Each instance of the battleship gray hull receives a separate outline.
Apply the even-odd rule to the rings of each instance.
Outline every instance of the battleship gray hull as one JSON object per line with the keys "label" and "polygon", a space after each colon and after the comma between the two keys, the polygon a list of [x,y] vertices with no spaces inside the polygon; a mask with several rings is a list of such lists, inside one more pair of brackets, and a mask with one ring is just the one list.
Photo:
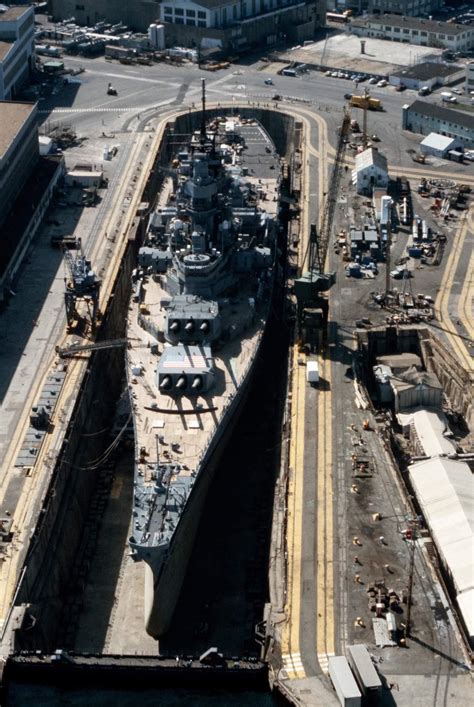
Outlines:
{"label": "battleship gray hull", "polygon": [[260,124],[235,118],[215,120],[211,127],[205,126],[173,158],[174,173],[165,180],[150,219],[145,244],[140,250],[128,320],[127,374],[134,427],[136,451],[132,532],[129,542],[134,560],[146,562],[145,623],[147,632],[157,638],[167,632],[174,612],[196,536],[206,497],[218,466],[223,446],[234,428],[250,386],[270,314],[275,283],[279,205],[280,163],[272,142]]}

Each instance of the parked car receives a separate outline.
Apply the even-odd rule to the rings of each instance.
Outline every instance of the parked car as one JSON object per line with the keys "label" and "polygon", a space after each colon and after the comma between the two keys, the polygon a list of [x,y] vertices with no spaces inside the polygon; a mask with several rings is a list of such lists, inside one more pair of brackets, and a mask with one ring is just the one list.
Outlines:
{"label": "parked car", "polygon": [[264,82],[265,84],[266,85],[273,85],[274,83],[272,79],[273,78],[267,78],[267,80],[266,78]]}
{"label": "parked car", "polygon": [[377,84],[377,80],[378,81],[376,77],[371,77],[368,81],[369,84],[373,85]]}
{"label": "parked car", "polygon": [[383,80],[378,81],[377,86],[379,87],[383,87],[387,86],[387,82],[388,83],[386,80],[382,79]]}
{"label": "parked car", "polygon": [[451,88],[451,92],[456,94],[459,95],[463,95],[463,90],[459,88]]}
{"label": "parked car", "polygon": [[402,92],[402,91],[406,90],[406,86],[402,83],[399,84],[395,86],[395,90],[398,92]]}

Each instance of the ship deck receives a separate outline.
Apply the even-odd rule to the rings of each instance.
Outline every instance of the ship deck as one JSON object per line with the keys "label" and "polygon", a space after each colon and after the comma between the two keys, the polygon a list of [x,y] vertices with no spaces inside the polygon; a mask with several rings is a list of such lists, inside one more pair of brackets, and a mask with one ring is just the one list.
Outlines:
{"label": "ship deck", "polygon": [[[160,284],[160,278],[147,277],[143,279],[141,297],[133,298],[129,309],[128,326],[129,347],[127,353],[128,378],[131,391],[136,443],[135,475],[138,483],[145,495],[142,507],[135,507],[136,518],[135,529],[139,533],[145,531],[152,537],[163,529],[161,507],[167,504],[169,514],[171,497],[175,498],[175,512],[177,517],[208,448],[215,437],[225,415],[254,360],[263,333],[268,312],[268,306],[256,307],[253,319],[249,317],[249,299],[255,295],[252,289],[240,291],[238,298],[232,298],[219,305],[225,319],[232,321],[236,336],[213,351],[215,370],[215,384],[211,391],[194,396],[171,397],[157,387],[155,370],[165,345],[139,325],[139,317],[163,333],[165,318],[165,307],[161,304],[170,297]],[[255,185],[258,192],[258,207],[277,218],[279,186],[279,161],[273,145],[264,131],[255,123],[240,126],[247,148],[235,156],[235,164],[246,170],[245,180]],[[155,483],[158,463],[175,467],[167,486],[166,495],[157,496]],[[169,194],[169,180],[164,181],[162,192],[156,200],[160,205]],[[149,516],[145,506],[152,502],[156,511]]]}

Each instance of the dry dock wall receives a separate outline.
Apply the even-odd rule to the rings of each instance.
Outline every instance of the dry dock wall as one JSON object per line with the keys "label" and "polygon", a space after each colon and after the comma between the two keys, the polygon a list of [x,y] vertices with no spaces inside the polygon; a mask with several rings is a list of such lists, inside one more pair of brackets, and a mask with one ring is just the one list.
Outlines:
{"label": "dry dock wall", "polygon": [[[95,352],[91,357],[87,371],[74,395],[76,403],[74,412],[59,459],[53,471],[47,494],[27,554],[11,617],[15,624],[10,650],[39,650],[49,653],[57,648],[56,637],[72,568],[81,542],[84,526],[95,490],[97,477],[93,461],[99,459],[110,442],[110,437],[96,432],[110,426],[116,402],[122,390],[124,369],[123,350],[114,348]],[[136,264],[136,255],[144,224],[137,220],[131,234],[103,320],[99,336],[103,340],[123,337],[125,332],[125,314],[130,294],[131,273]],[[150,174],[142,199],[146,202],[151,202],[159,187],[165,171],[159,168],[166,165],[177,148],[174,138],[178,134],[188,134],[199,127],[202,117],[202,112],[183,114],[166,130],[156,162]],[[291,116],[265,109],[236,107],[234,111],[245,118],[259,120],[271,137],[279,154],[289,159],[292,152],[295,123]],[[206,111],[206,119],[224,115],[224,108]]]}

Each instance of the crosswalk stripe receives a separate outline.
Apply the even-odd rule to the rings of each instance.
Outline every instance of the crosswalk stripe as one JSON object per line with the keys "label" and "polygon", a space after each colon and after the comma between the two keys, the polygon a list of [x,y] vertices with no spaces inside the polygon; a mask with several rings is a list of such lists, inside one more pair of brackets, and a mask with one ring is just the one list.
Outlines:
{"label": "crosswalk stripe", "polygon": [[329,659],[330,657],[334,657],[335,653],[322,653],[318,654],[318,661],[320,666],[323,673],[327,674],[328,672],[328,667]]}
{"label": "crosswalk stripe", "polygon": [[282,657],[283,669],[286,673],[289,679],[301,678],[306,677],[306,673],[302,662],[300,653],[293,653],[291,654],[284,654]]}

